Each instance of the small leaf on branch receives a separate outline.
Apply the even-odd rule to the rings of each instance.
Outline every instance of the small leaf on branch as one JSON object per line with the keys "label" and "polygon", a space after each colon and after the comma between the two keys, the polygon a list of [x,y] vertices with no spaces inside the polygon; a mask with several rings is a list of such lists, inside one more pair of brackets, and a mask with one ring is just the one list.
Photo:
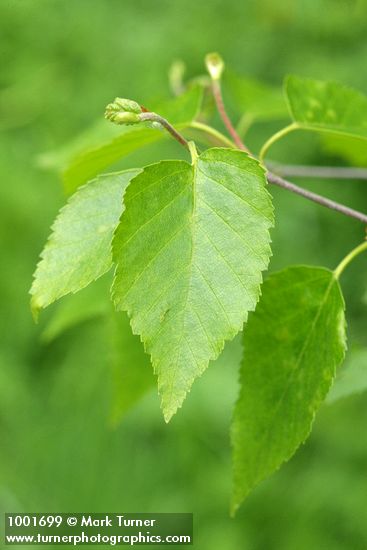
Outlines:
{"label": "small leaf on branch", "polygon": [[336,82],[313,80],[290,75],[285,82],[285,91],[288,101],[291,116],[299,129],[330,133],[367,139],[367,97],[358,91]]}
{"label": "small leaf on branch", "polygon": [[192,166],[185,161],[166,161],[146,167],[142,173],[133,179],[125,195],[125,210],[113,240],[113,253],[117,268],[113,288],[113,298],[117,309],[127,311],[131,319],[133,332],[140,335],[151,357],[158,381],[164,415],[167,422],[181,405],[193,382],[220,353],[226,340],[232,339],[241,329],[249,311],[254,310],[259,296],[263,270],[267,268],[271,252],[269,230],[273,223],[273,213],[271,199],[267,191],[264,171],[255,159],[240,151],[218,148],[205,151]]}
{"label": "small leaf on branch", "polygon": [[140,170],[128,170],[123,172],[102,176],[82,187],[71,197],[66,205],[60,211],[52,227],[52,232],[46,245],[41,255],[41,260],[37,266],[31,291],[32,298],[31,303],[33,312],[37,317],[38,310],[47,306],[64,295],[77,292],[102,275],[110,269],[112,265],[111,242],[114,231],[123,210],[123,194],[132,177],[138,174]]}
{"label": "small leaf on branch", "polygon": [[315,414],[330,389],[337,368],[343,359],[346,346],[345,333],[344,300],[338,283],[333,273],[327,269],[307,267],[291,267],[270,276],[262,285],[262,296],[255,312],[250,317],[244,332],[244,348],[240,395],[235,408],[232,429],[233,459],[234,476],[233,483],[232,512],[236,510],[248,494],[258,483],[278,469],[281,464],[289,459],[309,434]]}

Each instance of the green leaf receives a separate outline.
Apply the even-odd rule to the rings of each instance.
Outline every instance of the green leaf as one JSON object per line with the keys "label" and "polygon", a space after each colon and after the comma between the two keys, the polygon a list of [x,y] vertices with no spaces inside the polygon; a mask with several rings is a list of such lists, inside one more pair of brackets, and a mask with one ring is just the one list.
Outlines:
{"label": "green leaf", "polygon": [[120,313],[113,312],[109,320],[110,363],[112,368],[113,392],[111,412],[111,421],[113,425],[117,425],[128,410],[134,405],[150,390],[155,386],[155,381],[151,367],[149,355],[144,352],[143,345],[138,336],[132,334],[131,328],[128,317],[126,313],[118,312]]}
{"label": "green leaf", "polygon": [[367,390],[367,350],[364,349],[352,351],[349,355],[345,365],[340,370],[337,376],[334,384],[330,392],[327,397],[326,402],[329,404],[333,403],[338,400],[354,394],[361,393]]}
{"label": "green leaf", "polygon": [[262,286],[262,297],[254,313],[250,317],[244,333],[244,357],[241,372],[241,388],[239,398],[235,408],[232,429],[234,476],[232,507],[233,514],[253,487],[276,470],[281,464],[292,456],[298,447],[309,435],[315,414],[330,388],[337,367],[343,359],[346,345],[345,334],[344,302],[339,285],[332,272],[323,268],[303,267],[296,266],[284,270],[269,277]]}
{"label": "green leaf", "polygon": [[[99,144],[80,152],[68,162],[62,173],[66,191],[71,194],[76,188],[120,159],[142,147],[166,138],[168,134],[162,130],[155,129],[148,123],[143,123],[136,126],[120,127],[118,136],[105,140],[101,140]],[[148,106],[167,119],[179,129],[184,130],[197,115],[200,109],[202,98],[202,87],[196,86],[178,98],[153,106]]]}
{"label": "green leaf", "polygon": [[232,339],[241,328],[249,311],[254,309],[259,296],[262,270],[267,268],[270,255],[269,230],[273,223],[271,198],[267,191],[264,171],[256,160],[239,151],[219,148],[205,151],[193,166],[183,161],[165,161],[146,167],[143,172],[132,180],[125,197],[125,210],[115,234],[113,245],[114,258],[117,268],[113,288],[113,299],[118,310],[126,310],[130,315],[133,332],[140,335],[152,359],[162,400],[162,408],[167,422],[182,403],[193,382],[220,353],[226,340]]}
{"label": "green leaf", "polygon": [[297,128],[319,132],[325,132],[367,139],[367,97],[358,91],[335,82],[312,80],[294,76],[286,78],[285,91],[289,105],[290,113],[295,123]]}
{"label": "green leaf", "polygon": [[289,117],[288,116],[287,106],[283,96],[281,88],[268,85],[251,78],[246,78],[238,75],[230,71],[226,71],[224,79],[224,82],[240,111],[245,115],[257,120],[277,120]]}
{"label": "green leaf", "polygon": [[32,298],[31,303],[35,316],[40,308],[44,308],[59,298],[67,294],[77,292],[102,275],[112,267],[111,242],[113,233],[123,210],[123,194],[132,177],[139,173],[139,170],[129,170],[123,172],[101,176],[92,182],[78,190],[60,211],[52,227],[52,232],[46,245],[41,255],[41,260],[37,266],[31,291]]}

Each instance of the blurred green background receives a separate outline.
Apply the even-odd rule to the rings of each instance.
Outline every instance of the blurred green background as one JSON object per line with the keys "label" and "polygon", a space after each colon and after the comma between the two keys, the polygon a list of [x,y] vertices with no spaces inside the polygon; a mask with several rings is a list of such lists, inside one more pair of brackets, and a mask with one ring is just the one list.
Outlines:
{"label": "blurred green background", "polygon": [[[367,546],[367,395],[362,394],[323,408],[315,423],[312,436],[287,465],[253,492],[234,520],[229,518],[230,468],[229,424],[236,391],[237,371],[219,360],[195,385],[184,406],[168,426],[164,424],[155,391],[145,397],[115,428],[109,424],[112,389],[106,329],[98,318],[81,324],[47,345],[41,338],[49,313],[35,326],[30,315],[28,291],[36,261],[56,212],[65,200],[58,176],[39,168],[38,155],[62,146],[103,115],[105,105],[117,95],[143,101],[169,95],[167,73],[173,60],[182,58],[188,66],[188,77],[203,73],[203,57],[208,51],[219,50],[232,70],[279,86],[286,73],[343,81],[367,93],[367,0],[238,1],[196,0],[1,0],[0,5],[0,213],[1,241],[0,306],[0,506],[2,511],[195,512],[195,548],[202,550],[365,550]],[[364,236],[359,223],[272,188],[277,210],[277,228],[273,231],[274,253],[271,270],[296,262],[333,266]],[[350,347],[366,346],[366,258],[360,258],[349,268],[342,282],[346,297]],[[274,149],[274,159],[293,162],[335,164],[344,162],[326,153],[317,138],[295,134]],[[306,186],[367,212],[366,182],[302,181]],[[167,144],[130,156],[121,165],[128,166],[180,154],[175,144]],[[262,123],[251,129],[248,140],[255,145],[280,125]]]}

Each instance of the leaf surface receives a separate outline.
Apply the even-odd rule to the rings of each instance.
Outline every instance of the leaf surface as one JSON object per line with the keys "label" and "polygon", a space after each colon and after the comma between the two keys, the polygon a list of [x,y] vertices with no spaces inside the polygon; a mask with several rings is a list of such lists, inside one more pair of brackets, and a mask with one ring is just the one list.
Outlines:
{"label": "leaf surface", "polygon": [[235,511],[253,487],[276,470],[281,464],[292,456],[298,447],[309,435],[314,416],[330,387],[337,367],[343,359],[346,345],[345,336],[344,302],[339,285],[332,272],[327,269],[295,266],[272,275],[262,285],[262,297],[255,311],[250,317],[244,332],[244,351],[241,372],[241,391],[235,408],[232,429],[233,463],[234,472],[232,510]]}
{"label": "leaf surface", "polygon": [[67,294],[77,292],[102,275],[110,269],[112,265],[111,242],[114,231],[123,210],[123,194],[132,177],[139,173],[139,170],[129,170],[122,172],[98,177],[87,185],[80,188],[60,211],[52,227],[52,232],[41,255],[41,259],[36,270],[31,291],[32,298],[31,303],[34,312],[49,305],[56,300]]}
{"label": "leaf surface", "polygon": [[232,339],[241,328],[249,311],[254,309],[259,296],[263,270],[267,268],[270,255],[270,242],[269,229],[273,223],[273,211],[264,173],[257,161],[240,151],[218,148],[205,151],[193,166],[183,161],[166,161],[146,167],[142,173],[132,180],[125,196],[125,210],[115,234],[113,245],[114,258],[117,268],[113,288],[113,298],[117,309],[127,311],[131,319],[133,332],[140,335],[151,358],[158,380],[164,415],[167,422],[181,405],[193,382],[220,353],[226,340]]}
{"label": "leaf surface", "polygon": [[286,78],[285,91],[288,101],[290,113],[298,128],[307,130],[337,134],[367,139],[367,98],[364,94],[336,82],[312,80],[294,76]]}

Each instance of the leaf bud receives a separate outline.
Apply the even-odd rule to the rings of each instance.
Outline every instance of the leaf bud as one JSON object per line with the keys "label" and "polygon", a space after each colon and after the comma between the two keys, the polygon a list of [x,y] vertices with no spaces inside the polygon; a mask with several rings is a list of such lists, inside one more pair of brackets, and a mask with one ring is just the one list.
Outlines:
{"label": "leaf bud", "polygon": [[107,111],[105,117],[115,124],[135,124],[140,122],[141,120],[138,114],[131,112],[127,112],[107,113]]}
{"label": "leaf bud", "polygon": [[205,60],[206,67],[213,81],[214,80],[220,80],[222,74],[225,66],[223,60],[219,54],[214,52],[215,53],[210,53],[206,55]]}
{"label": "leaf bud", "polygon": [[105,118],[117,124],[134,124],[140,122],[139,114],[143,111],[141,107],[137,102],[127,99],[121,98],[115,98],[114,102],[107,105],[105,113]]}
{"label": "leaf bud", "polygon": [[123,98],[115,98],[114,102],[112,105],[116,107],[119,111],[129,112],[139,114],[143,111],[140,105],[136,102],[135,101]]}

